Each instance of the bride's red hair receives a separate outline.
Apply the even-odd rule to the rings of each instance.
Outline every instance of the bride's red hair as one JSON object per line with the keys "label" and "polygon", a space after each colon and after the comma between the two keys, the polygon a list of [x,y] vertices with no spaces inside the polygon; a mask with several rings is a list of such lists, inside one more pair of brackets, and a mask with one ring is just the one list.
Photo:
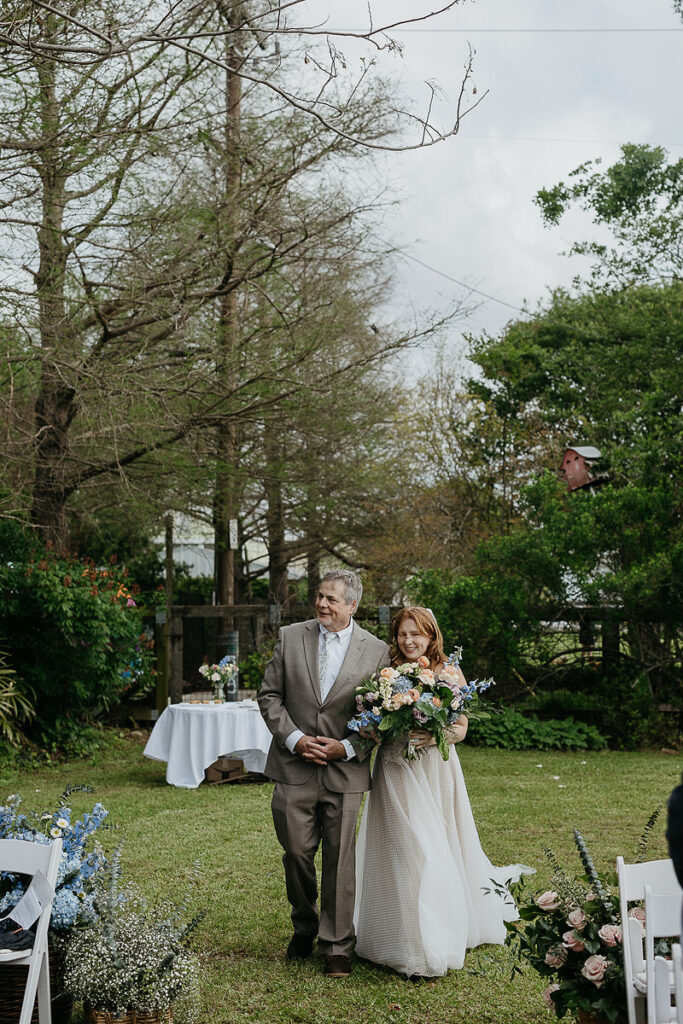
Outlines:
{"label": "bride's red hair", "polygon": [[405,660],[398,646],[397,635],[402,623],[407,619],[414,619],[420,632],[430,640],[425,655],[429,660],[432,669],[444,663],[446,659],[443,644],[443,637],[433,614],[429,609],[419,606],[411,606],[401,609],[394,617],[391,624],[390,654],[392,666],[402,664]]}

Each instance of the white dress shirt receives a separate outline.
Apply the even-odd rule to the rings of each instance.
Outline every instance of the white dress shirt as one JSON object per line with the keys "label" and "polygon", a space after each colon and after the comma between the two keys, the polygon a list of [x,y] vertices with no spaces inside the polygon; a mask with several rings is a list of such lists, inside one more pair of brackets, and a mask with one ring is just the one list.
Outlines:
{"label": "white dress shirt", "polygon": [[[327,662],[325,675],[321,683],[321,701],[324,702],[336,680],[347,652],[353,631],[353,619],[348,626],[338,632],[331,631],[319,623],[319,634],[318,663],[320,664],[323,646],[327,643]],[[305,734],[300,730],[294,730],[285,741],[286,747],[293,753],[297,742]],[[341,740],[347,752],[346,760],[355,756],[354,748],[348,739]]]}

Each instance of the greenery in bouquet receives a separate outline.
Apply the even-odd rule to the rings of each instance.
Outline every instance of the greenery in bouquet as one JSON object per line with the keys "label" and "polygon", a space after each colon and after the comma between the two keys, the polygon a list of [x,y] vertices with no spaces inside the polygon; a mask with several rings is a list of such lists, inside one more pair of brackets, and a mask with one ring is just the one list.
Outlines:
{"label": "greenery in bouquet", "polygon": [[[92,923],[78,932],[68,946],[64,971],[64,988],[75,998],[88,1002],[97,1010],[120,1014],[133,1010],[147,1013],[164,1012],[173,1005],[175,1019],[196,1019],[200,960],[187,944],[190,936],[203,917],[203,912],[190,918],[187,906],[189,892],[179,907],[166,900],[152,907],[133,884],[120,885],[120,845],[112,856],[95,889],[95,917]],[[196,871],[190,884],[196,883]]]}
{"label": "greenery in bouquet", "polygon": [[549,983],[543,994],[545,1002],[559,1019],[569,1013],[577,1017],[580,1011],[601,1016],[613,1024],[626,1018],[623,960],[622,934],[617,901],[606,878],[598,874],[581,833],[575,830],[574,839],[585,874],[578,878],[568,876],[550,851],[545,851],[553,868],[552,889],[530,897],[524,890],[524,879],[512,885],[511,890],[518,905],[520,921],[508,923],[508,943],[518,961],[523,959]]}
{"label": "greenery in bouquet", "polygon": [[[0,806],[0,839],[17,839],[46,844],[57,838],[62,838],[63,850],[59,867],[50,925],[53,935],[64,936],[77,926],[92,922],[95,917],[93,885],[98,875],[103,871],[106,862],[98,843],[90,841],[95,832],[102,827],[108,812],[100,803],[95,803],[93,810],[74,821],[69,799],[74,792],[93,793],[93,787],[70,785],[64,791],[53,810],[25,813],[21,810],[22,800],[18,794],[9,796],[4,806]],[[26,885],[22,878],[3,871],[0,875],[0,915],[17,904],[24,894]]]}
{"label": "greenery in bouquet", "polygon": [[[440,672],[436,674],[430,669],[427,657],[395,667],[386,667],[356,687],[355,713],[347,724],[348,728],[362,734],[377,732],[381,740],[405,736],[415,729],[428,731],[433,736],[443,759],[448,761],[449,749],[446,731],[463,714],[472,715],[481,693],[493,685],[493,679],[478,680],[463,684],[459,664],[463,648],[457,648],[449,657]],[[404,754],[409,759],[420,755],[421,751],[408,738]],[[477,710],[478,717],[489,717],[485,711]]]}

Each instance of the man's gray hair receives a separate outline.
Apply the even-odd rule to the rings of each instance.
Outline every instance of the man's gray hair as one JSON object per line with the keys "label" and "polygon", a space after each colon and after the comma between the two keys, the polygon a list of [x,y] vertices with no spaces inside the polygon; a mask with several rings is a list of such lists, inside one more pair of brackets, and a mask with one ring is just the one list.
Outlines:
{"label": "man's gray hair", "polygon": [[355,602],[358,608],[362,595],[363,587],[360,579],[354,572],[344,569],[334,569],[325,573],[322,577],[320,582],[331,581],[342,581],[344,588],[344,595],[345,603],[349,604]]}

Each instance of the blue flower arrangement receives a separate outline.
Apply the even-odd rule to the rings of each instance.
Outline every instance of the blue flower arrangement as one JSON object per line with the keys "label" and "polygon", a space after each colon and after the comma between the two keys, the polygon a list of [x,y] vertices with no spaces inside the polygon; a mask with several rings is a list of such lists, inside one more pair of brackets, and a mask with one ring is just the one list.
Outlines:
{"label": "blue flower arrangement", "polygon": [[[51,931],[62,934],[76,926],[93,922],[96,916],[92,888],[93,877],[103,871],[107,861],[98,845],[88,843],[91,837],[103,824],[109,812],[99,803],[95,803],[92,811],[73,821],[69,798],[73,792],[93,793],[92,786],[70,785],[62,793],[55,811],[23,813],[21,796],[17,794],[9,796],[5,804],[0,806],[0,839],[12,838],[46,844],[55,838],[62,838],[63,847],[51,917]],[[0,915],[17,904],[25,892],[25,883],[17,876],[2,871],[0,875]]]}

